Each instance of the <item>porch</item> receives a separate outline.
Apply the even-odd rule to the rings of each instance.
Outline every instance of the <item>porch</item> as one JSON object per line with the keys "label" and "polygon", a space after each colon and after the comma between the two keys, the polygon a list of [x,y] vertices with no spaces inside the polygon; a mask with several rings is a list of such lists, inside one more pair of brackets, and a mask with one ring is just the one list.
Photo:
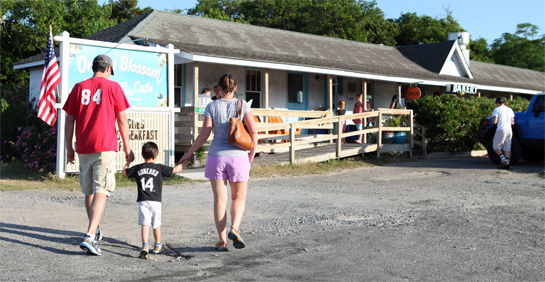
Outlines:
{"label": "porch", "polygon": [[[416,141],[414,137],[416,132],[422,132],[422,128],[415,130],[412,110],[396,109],[380,109],[374,111],[334,117],[331,111],[303,111],[264,109],[251,109],[254,115],[259,136],[256,152],[268,154],[267,159],[274,163],[286,164],[291,163],[320,162],[374,152],[379,156],[383,153],[390,152],[409,152],[411,157],[415,144],[421,146],[425,154],[425,142]],[[202,128],[202,107],[184,107],[176,117],[175,130],[176,152],[181,153],[187,151]],[[341,121],[351,120],[356,118],[371,119],[376,121],[371,127],[365,122],[362,129],[348,132],[341,132],[336,128],[340,128]],[[407,135],[403,143],[385,143],[382,135],[387,132],[403,132]],[[399,126],[391,126],[386,122],[393,116],[402,117],[406,122]],[[343,143],[342,139],[348,139],[362,134],[362,144],[352,143]],[[211,134],[209,141],[213,138]],[[290,122],[286,120],[295,120]]]}

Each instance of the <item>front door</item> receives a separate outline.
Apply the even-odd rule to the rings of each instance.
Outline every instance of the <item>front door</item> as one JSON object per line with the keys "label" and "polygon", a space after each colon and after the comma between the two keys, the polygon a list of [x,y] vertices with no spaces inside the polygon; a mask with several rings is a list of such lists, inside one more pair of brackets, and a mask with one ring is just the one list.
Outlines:
{"label": "front door", "polygon": [[288,110],[307,110],[309,105],[308,98],[308,74],[292,72],[288,72],[288,78],[287,82],[288,86],[287,101],[288,101],[287,106]]}

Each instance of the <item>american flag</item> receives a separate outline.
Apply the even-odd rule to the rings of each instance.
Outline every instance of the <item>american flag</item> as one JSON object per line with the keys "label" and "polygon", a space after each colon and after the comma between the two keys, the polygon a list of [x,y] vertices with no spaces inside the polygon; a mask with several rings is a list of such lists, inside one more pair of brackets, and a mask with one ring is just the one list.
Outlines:
{"label": "american flag", "polygon": [[56,57],[54,52],[52,32],[50,31],[49,39],[47,49],[44,68],[41,85],[38,117],[51,126],[53,126],[57,119],[57,109],[55,108],[56,102],[55,88],[60,81],[60,74]]}

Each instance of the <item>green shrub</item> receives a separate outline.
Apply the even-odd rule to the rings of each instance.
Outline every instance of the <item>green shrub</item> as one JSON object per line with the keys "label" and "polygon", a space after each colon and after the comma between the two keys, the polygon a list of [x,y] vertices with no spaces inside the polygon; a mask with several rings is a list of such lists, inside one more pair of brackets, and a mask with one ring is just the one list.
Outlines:
{"label": "green shrub", "polygon": [[[446,94],[435,97],[430,96],[408,102],[407,107],[413,110],[415,121],[427,128],[426,135],[426,140],[428,144],[428,151],[432,152],[436,151],[459,152],[470,151],[475,147],[478,142],[478,130],[481,119],[485,116],[490,116],[495,106],[495,98],[477,97],[461,98],[456,95]],[[529,103],[528,99],[518,98],[509,102],[509,105],[515,112],[525,110]]]}
{"label": "green shrub", "polygon": [[16,86],[15,89],[7,85],[1,85],[2,90],[1,103],[1,124],[0,131],[2,138],[0,153],[0,161],[3,163],[9,163],[13,160],[20,160],[27,170],[50,171],[55,171],[56,165],[57,123],[52,127],[47,124],[37,117],[37,111],[28,100],[28,87]]}

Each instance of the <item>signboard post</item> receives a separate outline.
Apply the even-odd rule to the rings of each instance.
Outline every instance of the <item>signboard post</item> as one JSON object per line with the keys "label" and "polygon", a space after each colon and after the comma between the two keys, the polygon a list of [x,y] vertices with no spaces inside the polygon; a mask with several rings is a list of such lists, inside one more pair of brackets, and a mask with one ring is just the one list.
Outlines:
{"label": "signboard post", "polygon": [[[92,61],[98,54],[106,54],[113,59],[115,74],[108,79],[118,82],[122,88],[131,106],[127,111],[129,126],[129,138],[131,142],[131,147],[135,153],[136,162],[143,162],[140,152],[142,145],[149,140],[158,144],[160,151],[158,162],[171,166],[174,162],[174,114],[180,110],[174,107],[173,96],[168,94],[174,93],[173,79],[174,75],[174,54],[180,52],[169,45],[165,48],[161,47],[149,47],[72,38],[64,31],[60,36],[53,38],[61,43],[61,79],[60,103],[56,105],[61,111],[58,126],[57,165],[57,174],[58,178],[64,178],[66,172],[79,172],[79,166],[76,154],[76,163],[65,166],[64,121],[66,116],[62,108],[71,90],[75,84],[92,77]],[[120,140],[116,160],[118,170],[122,169],[125,162]]]}

